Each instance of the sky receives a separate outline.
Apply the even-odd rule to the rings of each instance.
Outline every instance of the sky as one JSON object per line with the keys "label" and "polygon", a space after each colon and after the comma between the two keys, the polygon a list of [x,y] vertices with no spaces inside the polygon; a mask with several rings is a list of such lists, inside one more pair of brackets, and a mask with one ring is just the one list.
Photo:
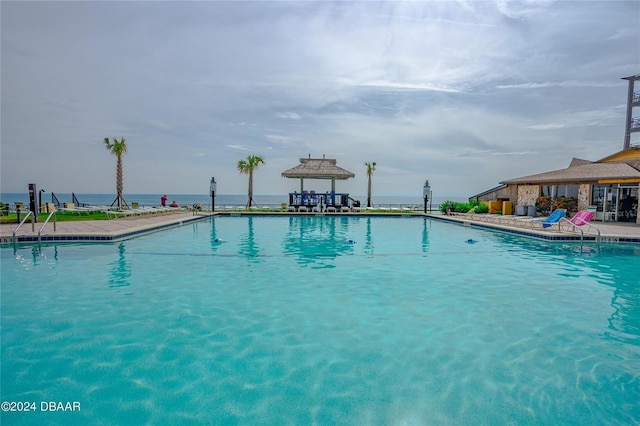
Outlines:
{"label": "sky", "polygon": [[[247,194],[248,177],[237,172],[237,161],[259,154],[266,160],[254,172],[254,195],[284,194],[301,188],[299,180],[283,178],[280,173],[299,164],[299,157],[332,158],[357,177],[336,183],[336,191],[361,195],[367,192],[366,162],[377,162],[372,178],[373,201],[376,195],[420,195],[427,178],[435,196],[469,197],[496,186],[503,180],[567,167],[573,157],[596,161],[623,149],[628,82],[622,78],[640,73],[640,1],[369,1],[234,1],[0,2],[1,35],[0,191],[25,193],[30,182],[49,192],[115,194],[116,157],[104,148],[104,138],[126,138],[128,150],[124,158],[124,194],[207,194],[211,176],[216,177],[218,194]],[[305,180],[305,189],[330,190],[330,181]]]}

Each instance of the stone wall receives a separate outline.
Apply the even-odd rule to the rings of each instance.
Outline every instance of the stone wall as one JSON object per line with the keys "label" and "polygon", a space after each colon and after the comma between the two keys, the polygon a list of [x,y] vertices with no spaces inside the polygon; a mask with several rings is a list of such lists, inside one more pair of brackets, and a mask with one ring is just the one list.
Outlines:
{"label": "stone wall", "polygon": [[577,207],[579,211],[583,210],[587,210],[588,206],[591,205],[591,184],[580,184],[578,190],[578,207]]}
{"label": "stone wall", "polygon": [[536,201],[540,194],[540,185],[519,185],[518,188],[517,205],[535,205]]}

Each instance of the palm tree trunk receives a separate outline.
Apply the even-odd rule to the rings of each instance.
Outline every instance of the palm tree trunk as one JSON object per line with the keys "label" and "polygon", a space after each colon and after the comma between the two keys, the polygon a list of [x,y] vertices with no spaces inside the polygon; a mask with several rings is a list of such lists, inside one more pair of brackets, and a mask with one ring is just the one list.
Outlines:
{"label": "palm tree trunk", "polygon": [[367,203],[367,207],[371,208],[371,190],[372,182],[371,175],[369,175],[368,178],[368,192]]}
{"label": "palm tree trunk", "polygon": [[122,196],[123,188],[123,176],[122,163],[122,159],[120,155],[118,155],[117,158],[117,188],[118,208],[122,210],[123,200]]}
{"label": "palm tree trunk", "polygon": [[247,209],[248,208],[250,208],[253,202],[253,172],[251,169],[249,172],[248,197]]}

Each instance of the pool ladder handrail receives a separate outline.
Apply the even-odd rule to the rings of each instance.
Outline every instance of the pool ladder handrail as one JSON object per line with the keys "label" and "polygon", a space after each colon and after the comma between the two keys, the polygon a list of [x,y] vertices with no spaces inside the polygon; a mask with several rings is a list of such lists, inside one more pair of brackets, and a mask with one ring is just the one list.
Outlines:
{"label": "pool ladder handrail", "polygon": [[13,244],[17,243],[16,242],[16,236],[17,232],[20,228],[26,221],[29,217],[30,216],[31,216],[32,228],[32,232],[35,232],[35,216],[32,211],[28,211],[26,215],[15,229],[13,232]]}
{"label": "pool ladder handrail", "polygon": [[195,209],[195,203],[193,210],[192,208],[193,216],[195,216],[199,213],[197,212],[202,212],[209,213],[210,217],[214,215],[214,212],[212,210],[205,206],[200,204],[197,209],[196,207]]}
{"label": "pool ladder handrail", "polygon": [[[582,227],[587,225],[588,229],[592,229],[596,231],[597,232],[596,241],[598,243],[600,243],[601,239],[601,234],[599,229],[586,222],[579,226],[565,218],[562,218],[560,222],[560,223],[564,223],[570,225],[576,230],[580,232],[581,236],[581,242],[583,241],[584,237],[584,232],[582,228]],[[560,230],[560,225],[559,228]]]}
{"label": "pool ladder handrail", "polygon": [[40,244],[41,240],[41,233],[44,228],[51,218],[53,215],[54,219],[54,223],[53,221],[54,227],[54,232],[56,231],[57,217],[56,212],[54,211],[50,213],[45,221],[38,231],[38,241]]}

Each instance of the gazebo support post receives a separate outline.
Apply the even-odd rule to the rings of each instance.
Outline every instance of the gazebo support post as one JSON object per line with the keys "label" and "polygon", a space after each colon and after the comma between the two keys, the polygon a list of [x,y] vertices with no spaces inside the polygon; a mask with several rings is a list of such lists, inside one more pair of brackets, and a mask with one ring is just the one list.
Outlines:
{"label": "gazebo support post", "polygon": [[300,165],[281,173],[283,177],[300,179],[300,191],[302,195],[305,192],[304,187],[304,178],[311,179],[331,179],[331,184],[332,192],[335,193],[335,180],[344,180],[355,177],[354,174],[337,166],[335,159],[328,159],[323,155],[323,159],[312,159],[309,155],[309,158],[300,158]]}

